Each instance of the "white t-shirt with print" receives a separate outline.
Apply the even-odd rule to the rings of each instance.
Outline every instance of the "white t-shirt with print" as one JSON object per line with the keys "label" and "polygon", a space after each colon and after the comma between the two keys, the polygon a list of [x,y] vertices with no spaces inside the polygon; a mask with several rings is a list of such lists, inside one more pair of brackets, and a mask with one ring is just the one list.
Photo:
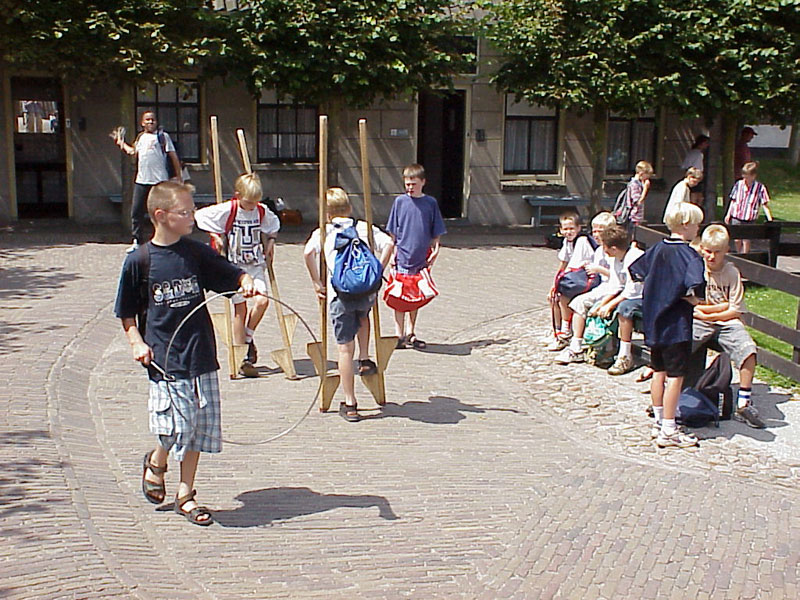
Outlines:
{"label": "white t-shirt with print", "polygon": [[139,134],[134,147],[138,162],[137,174],[135,182],[139,184],[154,185],[169,179],[166,163],[168,158],[165,152],[175,152],[174,144],[167,133],[162,131],[165,143],[165,149],[161,146],[156,133],[143,132]]}
{"label": "white t-shirt with print", "polygon": [[[239,203],[231,229],[227,236],[228,258],[232,263],[239,265],[264,265],[266,261],[259,233],[270,234],[276,233],[280,228],[280,222],[278,218],[267,206],[263,205],[264,215],[260,220],[258,206],[246,211]],[[225,228],[234,202],[228,201],[203,208],[196,213],[195,218],[198,228],[204,231],[221,235],[225,234]]]}

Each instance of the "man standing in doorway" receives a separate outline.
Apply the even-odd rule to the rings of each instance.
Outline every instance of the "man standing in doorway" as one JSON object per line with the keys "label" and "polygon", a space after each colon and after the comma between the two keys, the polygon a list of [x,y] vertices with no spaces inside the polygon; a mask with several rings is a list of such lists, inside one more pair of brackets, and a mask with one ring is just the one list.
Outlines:
{"label": "man standing in doorway", "polygon": [[141,115],[141,132],[131,146],[124,141],[124,129],[118,128],[111,136],[122,151],[137,158],[137,172],[134,186],[131,210],[131,225],[133,241],[127,252],[133,252],[142,242],[142,233],[144,217],[147,209],[147,201],[151,188],[158,183],[170,179],[166,161],[170,161],[174,175],[173,179],[182,184],[181,167],[173,141],[165,131],[158,129],[158,122],[154,112],[148,111]]}

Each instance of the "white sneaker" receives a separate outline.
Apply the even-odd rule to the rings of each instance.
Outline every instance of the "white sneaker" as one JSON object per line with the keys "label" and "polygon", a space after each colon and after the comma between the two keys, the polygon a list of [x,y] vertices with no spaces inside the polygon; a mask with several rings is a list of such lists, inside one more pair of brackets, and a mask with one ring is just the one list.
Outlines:
{"label": "white sneaker", "polygon": [[556,336],[546,348],[547,351],[556,352],[560,351],[564,349],[568,346],[571,339],[572,335],[557,334]]}
{"label": "white sneaker", "polygon": [[698,445],[698,439],[693,434],[682,431],[680,429],[669,435],[666,435],[661,431],[656,439],[656,445],[661,448],[675,447],[680,448],[686,448],[696,446]]}
{"label": "white sneaker", "polygon": [[555,357],[554,361],[558,364],[567,365],[565,364],[584,362],[584,356],[583,352],[576,353],[570,348],[565,348]]}
{"label": "white sneaker", "polygon": [[126,253],[131,253],[138,249],[139,245],[138,241],[134,239],[130,247],[126,249]]}
{"label": "white sneaker", "polygon": [[622,375],[631,371],[635,366],[631,357],[626,356],[618,356],[612,366],[606,371],[613,376]]}

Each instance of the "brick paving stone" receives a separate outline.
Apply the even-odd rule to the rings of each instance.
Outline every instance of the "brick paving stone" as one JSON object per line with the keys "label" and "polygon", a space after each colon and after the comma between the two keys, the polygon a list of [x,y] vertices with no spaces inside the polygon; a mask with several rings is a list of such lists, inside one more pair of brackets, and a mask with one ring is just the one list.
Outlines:
{"label": "brick paving stone", "polygon": [[[0,348],[6,385],[0,404],[0,532],[7,542],[0,551],[0,595],[11,598],[547,598],[796,597],[800,522],[794,487],[800,463],[784,460],[784,431],[776,426],[758,434],[731,423],[707,433],[697,452],[655,451],[647,436],[646,399],[630,375],[614,378],[588,366],[555,367],[537,342],[549,319],[542,302],[556,261],[554,251],[504,244],[501,237],[463,235],[444,251],[434,273],[443,295],[421,313],[418,334],[430,344],[427,352],[404,350],[394,354],[387,377],[388,405],[381,414],[358,383],[360,403],[372,417],[354,425],[315,410],[294,433],[270,445],[226,446],[222,454],[201,459],[197,482],[200,499],[215,509],[219,523],[207,529],[194,527],[172,513],[157,512],[139,496],[140,458],[152,443],[146,427],[144,372],[133,364],[111,307],[124,245],[83,232],[33,233],[1,235]],[[222,381],[224,434],[240,441],[262,440],[293,423],[311,402],[317,383],[313,378],[292,382],[273,374],[254,381]],[[315,301],[302,265],[300,243],[281,243],[275,260],[283,297],[317,326]],[[277,343],[278,330],[270,311],[256,337],[263,356]],[[307,368],[302,348],[308,336],[298,329],[294,356]],[[166,476],[169,493],[177,486],[176,467]],[[391,334],[391,314],[383,310],[384,334]],[[777,396],[762,386],[762,398]]]}

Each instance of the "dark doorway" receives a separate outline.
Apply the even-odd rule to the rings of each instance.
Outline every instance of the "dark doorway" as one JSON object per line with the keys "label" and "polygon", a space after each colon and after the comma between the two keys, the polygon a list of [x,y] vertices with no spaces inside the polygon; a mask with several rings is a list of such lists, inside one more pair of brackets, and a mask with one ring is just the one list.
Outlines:
{"label": "dark doorway", "polygon": [[23,218],[39,218],[68,217],[68,202],[67,193],[63,97],[61,85],[57,78],[13,77],[11,81],[12,103],[15,115],[14,132],[14,150],[18,217]]}
{"label": "dark doorway", "polygon": [[461,90],[438,94],[420,92],[418,112],[418,150],[417,159],[426,169],[426,180],[425,193],[437,198],[443,217],[448,218],[459,218],[463,216],[464,148],[466,92]]}

